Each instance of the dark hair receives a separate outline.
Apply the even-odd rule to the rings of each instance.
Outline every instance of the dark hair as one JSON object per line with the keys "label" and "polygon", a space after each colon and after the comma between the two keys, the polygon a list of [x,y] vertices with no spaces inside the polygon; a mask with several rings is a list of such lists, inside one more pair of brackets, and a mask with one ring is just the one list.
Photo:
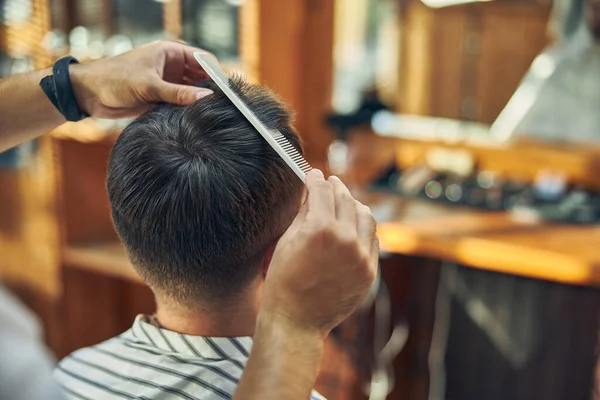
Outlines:
{"label": "dark hair", "polygon": [[[304,185],[291,170],[219,89],[212,94],[189,106],[162,105],[141,116],[125,128],[112,149],[108,169],[107,186],[114,224],[137,271],[152,288],[179,300],[202,299],[210,302],[227,300],[239,292],[260,273],[260,263],[267,249],[288,228],[300,205]],[[265,88],[247,83],[240,78],[232,78],[231,86],[268,128],[279,130],[301,152],[300,139],[291,124],[291,114],[284,104]]]}

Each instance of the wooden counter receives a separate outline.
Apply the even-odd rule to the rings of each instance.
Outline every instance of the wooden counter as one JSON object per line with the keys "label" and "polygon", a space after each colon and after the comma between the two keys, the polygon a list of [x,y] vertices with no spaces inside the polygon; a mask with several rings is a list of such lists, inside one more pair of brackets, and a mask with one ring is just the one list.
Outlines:
{"label": "wooden counter", "polygon": [[569,284],[600,287],[600,226],[552,226],[513,219],[508,213],[462,212],[446,217],[429,217],[422,219],[395,220],[380,223],[378,229],[382,251],[399,254],[421,256],[445,260],[476,268]]}
{"label": "wooden counter", "polygon": [[549,224],[520,219],[507,212],[488,212],[467,207],[447,206],[423,200],[406,199],[394,194],[379,194],[367,192],[364,185],[393,162],[394,140],[361,133],[352,137],[350,144],[350,164],[353,168],[344,175],[353,187],[355,196],[370,206],[378,223],[378,231],[382,252],[446,260],[470,267],[574,285],[600,286],[600,227]]}
{"label": "wooden counter", "polygon": [[588,286],[600,286],[600,227],[596,226],[575,227],[571,226],[549,226],[545,225],[530,231],[497,232],[481,235],[470,235],[461,239],[455,251],[455,259],[458,263],[495,271],[570,284]]}

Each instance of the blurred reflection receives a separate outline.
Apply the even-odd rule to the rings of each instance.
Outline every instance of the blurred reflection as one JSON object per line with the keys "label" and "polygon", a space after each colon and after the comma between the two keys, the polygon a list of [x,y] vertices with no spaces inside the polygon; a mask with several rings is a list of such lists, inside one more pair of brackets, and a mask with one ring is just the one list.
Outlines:
{"label": "blurred reflection", "polygon": [[23,73],[33,70],[33,64],[31,58],[27,56],[12,56],[5,53],[0,49],[0,77]]}
{"label": "blurred reflection", "polygon": [[118,35],[123,35],[120,39],[121,45],[129,39],[134,47],[160,39],[165,37],[163,27],[163,3],[158,1],[142,0],[115,0],[113,3],[113,11],[115,18],[115,29],[114,33]]}
{"label": "blurred reflection", "polygon": [[[10,169],[22,167],[28,160],[33,150],[34,142],[30,142],[4,152],[0,154],[0,169]],[[23,56],[16,57],[14,56],[9,56],[0,49],[0,78],[29,71],[33,69],[32,61],[29,57]]]}
{"label": "blurred reflection", "polygon": [[597,128],[600,123],[600,78],[600,50],[597,37],[600,30],[600,20],[597,0],[585,2],[584,0],[566,0],[554,3],[554,10],[550,26],[557,40],[555,44],[537,57],[517,90],[505,108],[491,127],[492,135],[502,140],[524,136],[531,136],[542,140],[580,142],[600,142],[600,135]]}
{"label": "blurred reflection", "polygon": [[337,0],[335,11],[334,56],[334,74],[332,106],[334,111],[339,114],[350,114],[356,111],[361,105],[366,93],[377,87],[377,95],[387,104],[394,101],[396,86],[398,58],[398,2],[389,0]]}
{"label": "blurred reflection", "polygon": [[0,77],[7,76],[9,75],[11,66],[12,65],[11,58],[0,49]]}
{"label": "blurred reflection", "polygon": [[0,23],[22,23],[27,22],[31,14],[31,0],[0,0]]}
{"label": "blurred reflection", "polygon": [[242,1],[212,0],[182,0],[183,40],[195,46],[203,48],[215,54],[221,61],[230,62],[237,62],[239,57],[239,29],[239,7]]}
{"label": "blurred reflection", "polygon": [[64,1],[57,0],[51,4],[51,18],[53,30],[47,34],[44,40],[44,47],[56,58],[66,54],[65,47],[71,55],[81,60],[91,60],[122,53],[140,45],[161,39],[166,37],[163,24],[164,3],[153,0],[112,0],[108,1],[76,0],[72,6],[67,7]]}
{"label": "blurred reflection", "polygon": [[85,27],[89,30],[91,35],[95,37],[101,37],[104,35],[106,22],[103,17],[103,8],[104,2],[102,1],[88,0],[76,0],[71,8],[71,12],[74,14],[71,18],[71,26],[75,25],[80,25]]}

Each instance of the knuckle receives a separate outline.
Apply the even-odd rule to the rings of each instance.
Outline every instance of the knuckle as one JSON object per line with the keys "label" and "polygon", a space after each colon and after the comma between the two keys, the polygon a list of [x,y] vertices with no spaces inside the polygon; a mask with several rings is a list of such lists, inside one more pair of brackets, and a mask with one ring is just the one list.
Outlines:
{"label": "knuckle", "polygon": [[373,216],[373,214],[371,208],[357,201],[359,210],[360,210],[361,214],[363,214],[366,216],[374,217]]}
{"label": "knuckle", "polygon": [[377,273],[377,266],[379,262],[378,258],[374,259],[365,256],[362,261],[362,268],[365,274],[373,279],[374,279]]}
{"label": "knuckle", "polygon": [[375,280],[377,276],[377,269],[373,268],[369,268],[366,272],[365,278],[372,284]]}
{"label": "knuckle", "polygon": [[353,254],[357,253],[359,249],[359,245],[358,238],[357,236],[351,233],[344,232],[339,235],[339,241],[340,245],[344,247],[345,250],[352,254]]}
{"label": "knuckle", "polygon": [[159,39],[152,42],[151,45],[155,46],[158,48],[163,49],[169,46],[172,42],[170,42],[164,39]]}
{"label": "knuckle", "polygon": [[186,96],[184,91],[182,89],[178,89],[176,93],[176,98],[177,104],[185,104],[186,100]]}
{"label": "knuckle", "polygon": [[350,256],[355,258],[360,255],[360,244],[358,238],[358,236],[352,233],[344,232],[339,235],[338,242],[343,251]]}
{"label": "knuckle", "polygon": [[320,187],[332,187],[330,183],[321,176],[321,174],[320,174],[315,173],[311,174],[312,179],[311,180],[313,186]]}
{"label": "knuckle", "polygon": [[331,184],[327,181],[323,180],[318,180],[313,183],[313,188],[320,191],[331,191],[333,188]]}
{"label": "knuckle", "polygon": [[377,274],[377,272],[379,264],[379,257],[377,254],[377,257],[369,257],[365,260],[363,261],[363,265],[362,267],[366,274]]}
{"label": "knuckle", "polygon": [[324,222],[326,221],[319,221],[314,223],[313,230],[313,236],[317,241],[322,242],[328,244],[335,240],[336,232],[332,225]]}
{"label": "knuckle", "polygon": [[349,203],[355,200],[353,198],[351,195],[348,191],[344,190],[339,190],[337,196],[338,194],[338,198],[343,202],[347,202]]}
{"label": "knuckle", "polygon": [[357,236],[352,234],[352,232],[345,231],[334,222],[330,223],[320,222],[315,228],[315,232],[314,239],[320,244],[332,250],[341,251],[348,255],[356,256],[359,250]]}

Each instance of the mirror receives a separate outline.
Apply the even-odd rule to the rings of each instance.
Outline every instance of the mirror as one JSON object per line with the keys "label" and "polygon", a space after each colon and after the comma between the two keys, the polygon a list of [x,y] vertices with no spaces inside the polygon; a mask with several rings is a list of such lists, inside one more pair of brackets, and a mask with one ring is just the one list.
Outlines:
{"label": "mirror", "polygon": [[224,0],[182,0],[181,6],[182,10],[182,39],[192,45],[208,50],[217,56],[221,62],[230,63],[235,63],[239,61],[239,11],[242,1]]}
{"label": "mirror", "polygon": [[161,39],[165,38],[163,26],[163,10],[164,6],[162,2],[153,0],[115,0],[113,4],[114,26],[114,34],[118,35],[122,35],[130,39],[134,47]]}

